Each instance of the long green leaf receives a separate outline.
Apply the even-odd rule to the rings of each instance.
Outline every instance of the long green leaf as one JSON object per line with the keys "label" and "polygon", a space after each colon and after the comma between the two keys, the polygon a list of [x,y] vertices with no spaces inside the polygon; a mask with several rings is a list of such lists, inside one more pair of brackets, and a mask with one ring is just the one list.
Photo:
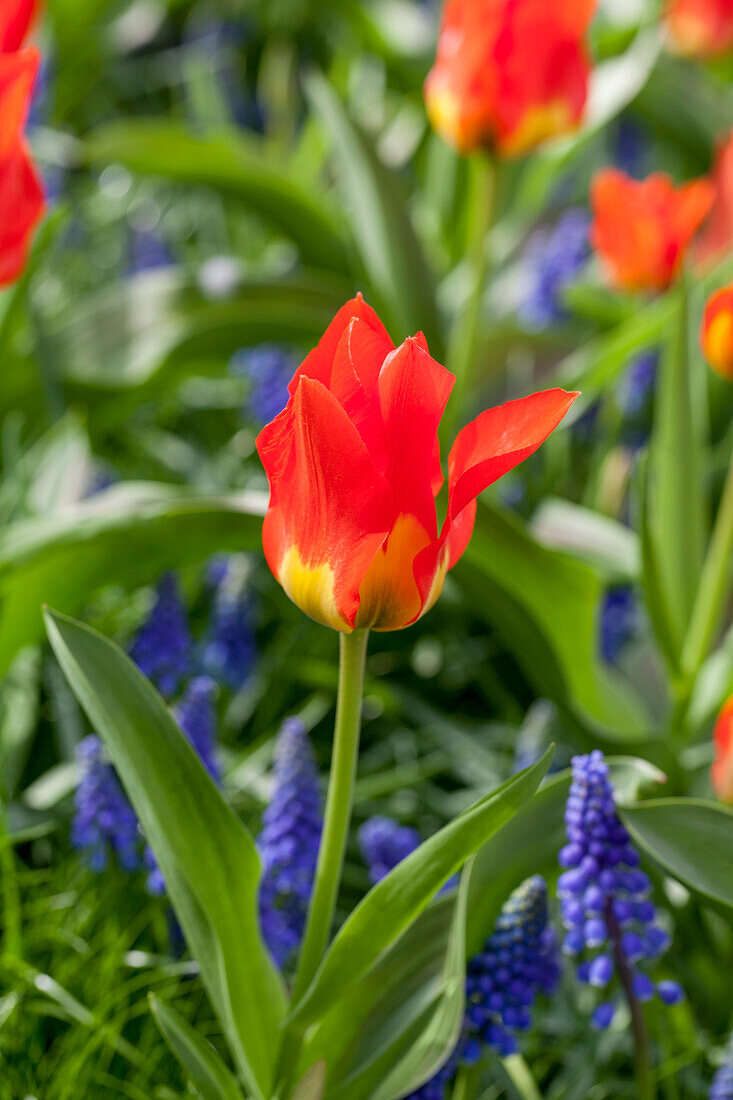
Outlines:
{"label": "long green leaf", "polygon": [[190,185],[209,185],[224,194],[240,200],[267,218],[296,243],[305,262],[342,272],[348,270],[344,245],[334,216],[297,177],[295,171],[278,161],[254,135],[231,132],[225,137],[208,138],[193,135],[179,123],[139,118],[113,121],[97,129],[86,141],[87,156],[93,164],[119,163],[138,173],[162,177]]}
{"label": "long green leaf", "polygon": [[535,793],[550,763],[553,750],[548,750],[541,760],[483,798],[443,828],[398,865],[370,891],[344,923],[333,941],[311,986],[291,1013],[290,1020],[304,1026],[318,1017],[333,999],[342,993],[373,965],[380,955],[424,909],[443,883],[495,832],[505,824],[522,804]]}
{"label": "long green leaf", "polygon": [[727,808],[699,800],[671,798],[647,802],[629,807],[621,812],[622,819],[636,841],[674,876],[687,886],[713,901],[733,909],[733,812]]}
{"label": "long green leaf", "polygon": [[260,863],[253,839],[228,806],[185,735],[181,733],[162,699],[119,647],[75,620],[48,610],[46,620],[50,642],[72,689],[107,747],[164,876],[167,889],[241,1073],[257,1100],[269,1097],[273,1077],[277,1035],[285,1009],[286,1000],[282,982],[260,938],[257,899]]}
{"label": "long green leaf", "polygon": [[211,1045],[185,1020],[176,1012],[151,995],[150,1000],[151,1011],[169,1048],[186,1072],[203,1100],[242,1100],[243,1095],[236,1081]]}
{"label": "long green leaf", "polygon": [[43,634],[41,603],[49,603],[68,613],[79,613],[101,588],[111,583],[133,589],[149,582],[165,570],[203,561],[214,551],[253,549],[260,547],[261,518],[267,501],[258,494],[219,499],[184,496],[167,486],[131,483],[111,490],[59,514],[20,521],[9,526],[0,536],[0,673],[5,671],[21,648],[37,643]]}
{"label": "long green leaf", "polygon": [[336,160],[344,203],[375,302],[393,330],[393,336],[399,340],[420,330],[425,332],[434,354],[439,357],[442,351],[441,331],[436,309],[436,285],[409,219],[399,183],[380,160],[369,138],[351,119],[331,87],[321,76],[311,75],[305,85],[311,104],[326,128]]}

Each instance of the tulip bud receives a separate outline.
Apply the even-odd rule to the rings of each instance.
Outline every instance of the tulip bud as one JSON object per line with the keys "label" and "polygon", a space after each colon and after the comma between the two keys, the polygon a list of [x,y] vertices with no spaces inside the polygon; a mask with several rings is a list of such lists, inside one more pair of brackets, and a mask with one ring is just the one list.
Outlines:
{"label": "tulip bud", "polygon": [[715,751],[715,759],[711,769],[711,782],[716,795],[721,801],[733,805],[733,696],[730,696],[723,705],[716,722],[713,735]]}
{"label": "tulip bud", "polygon": [[717,291],[709,298],[704,313],[700,335],[701,345],[706,359],[711,367],[724,378],[733,381],[733,284]]}
{"label": "tulip bud", "polygon": [[665,20],[674,49],[680,54],[703,59],[719,56],[733,49],[733,3],[729,0],[668,0],[665,15]]}

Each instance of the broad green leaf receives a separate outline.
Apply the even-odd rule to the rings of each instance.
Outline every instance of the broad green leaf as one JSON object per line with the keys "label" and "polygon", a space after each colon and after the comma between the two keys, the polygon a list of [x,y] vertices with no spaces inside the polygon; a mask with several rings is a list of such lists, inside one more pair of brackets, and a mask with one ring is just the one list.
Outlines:
{"label": "broad green leaf", "polygon": [[8,669],[0,687],[0,799],[6,800],[14,795],[24,769],[36,730],[39,712],[41,659],[40,651],[36,646],[20,651]]}
{"label": "broad green leaf", "polygon": [[242,1100],[243,1095],[237,1083],[210,1043],[197,1033],[193,1027],[177,1013],[150,994],[150,1004],[152,1013],[169,1048],[186,1072],[203,1100]]}
{"label": "broad green leaf", "polygon": [[88,159],[95,164],[122,164],[137,173],[161,177],[185,184],[211,186],[223,194],[239,200],[269,220],[297,245],[304,262],[341,272],[348,271],[345,247],[334,215],[324,202],[314,197],[314,189],[303,185],[294,171],[274,157],[261,140],[250,134],[228,132],[226,137],[204,137],[194,135],[178,122],[145,118],[128,118],[105,124],[90,135],[85,146]]}
{"label": "broad green leaf", "polygon": [[570,711],[585,727],[619,740],[635,740],[648,735],[648,719],[641,705],[620,675],[601,663],[598,653],[598,619],[604,585],[596,572],[584,564],[534,541],[518,520],[495,507],[480,502],[473,537],[454,575],[475,612],[497,631],[514,654],[538,693]]}
{"label": "broad green leaf", "polygon": [[615,582],[636,580],[640,572],[640,551],[638,539],[633,531],[618,521],[580,505],[558,498],[549,498],[543,501],[532,517],[530,524],[531,532],[540,543],[553,549],[561,550],[599,569],[605,578]]}
{"label": "broad green leaf", "polygon": [[648,455],[644,455],[638,465],[635,479],[637,491],[637,519],[642,562],[642,579],[646,606],[657,643],[673,675],[678,674],[679,664],[679,641],[676,637],[667,595],[662,584],[656,546],[651,529],[648,486]]}
{"label": "broad green leaf", "polygon": [[256,1100],[268,1099],[273,1078],[278,1032],[287,1004],[281,979],[260,938],[257,893],[261,865],[253,839],[234,814],[155,689],[116,645],[75,620],[48,610],[46,620],[49,638],[63,671],[92,724],[105,743],[164,876],[168,892],[238,1066]]}
{"label": "broad green leaf", "polygon": [[441,355],[441,332],[435,305],[435,283],[407,214],[399,183],[380,160],[369,138],[351,119],[330,85],[320,75],[309,76],[306,87],[311,104],[327,130],[338,168],[343,200],[365,271],[369,279],[374,302],[392,330],[393,337],[399,340],[420,330],[425,332],[434,355]]}
{"label": "broad green leaf", "polygon": [[185,496],[167,486],[129,483],[109,490],[62,513],[15,522],[0,534],[0,672],[5,672],[20,649],[38,642],[42,636],[41,603],[50,603],[69,613],[80,613],[100,589],[111,583],[132,589],[151,582],[164,570],[204,561],[212,552],[259,549],[261,524],[267,500],[258,494],[220,499]]}
{"label": "broad green leaf", "polygon": [[293,1100],[322,1100],[324,1093],[326,1077],[326,1061],[322,1059],[314,1064],[305,1074],[296,1087],[293,1094]]}
{"label": "broad green leaf", "polygon": [[540,760],[480,800],[444,827],[399,864],[372,889],[348,917],[335,937],[313,982],[290,1015],[290,1020],[302,1026],[316,1019],[332,1001],[356,982],[424,909],[443,883],[495,832],[510,819],[520,805],[533,795],[547,770],[552,756],[551,749]]}
{"label": "broad green leaf", "polygon": [[729,628],[720,647],[703,664],[696,678],[688,713],[688,722],[691,730],[700,730],[715,717],[724,700],[733,692],[733,628]]}
{"label": "broad green leaf", "polygon": [[717,903],[733,908],[733,811],[710,802],[680,798],[669,798],[635,805],[621,811],[622,820],[642,848],[685,885]]}
{"label": "broad green leaf", "polygon": [[435,1071],[449,1053],[457,1035],[463,1013],[465,964],[465,898],[470,869],[466,866],[460,891],[437,898],[355,984],[330,1004],[323,1018],[309,1031],[302,1057],[303,1066],[320,1057],[328,1060],[327,1100],[371,1100],[376,1096],[405,1095]]}

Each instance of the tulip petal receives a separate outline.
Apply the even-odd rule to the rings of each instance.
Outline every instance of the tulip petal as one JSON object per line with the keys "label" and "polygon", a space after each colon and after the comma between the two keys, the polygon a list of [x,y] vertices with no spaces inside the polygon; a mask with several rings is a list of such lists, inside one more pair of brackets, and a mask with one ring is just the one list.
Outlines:
{"label": "tulip petal", "polygon": [[25,265],[31,234],[44,212],[44,194],[34,164],[28,155],[23,142],[18,142],[15,148],[0,165],[0,287],[17,279]]}
{"label": "tulip petal", "polygon": [[381,343],[384,349],[381,355],[380,366],[387,354],[394,349],[394,345],[376,313],[364,300],[360,292],[355,297],[341,307],[329,325],[316,348],[311,351],[296,372],[289,386],[291,395],[296,392],[300,378],[304,376],[318,380],[330,390],[333,364],[337,349],[344,333],[352,320],[357,319],[369,327]]}
{"label": "tulip petal", "polygon": [[319,381],[304,377],[283,413],[260,433],[256,443],[271,486],[271,499],[263,530],[264,551],[271,569],[292,599],[314,619],[340,630],[352,630],[359,605],[359,586],[392,525],[394,506],[389,485],[376,468],[357,430],[337,400]]}
{"label": "tulip petal", "polygon": [[12,53],[18,50],[24,41],[37,10],[38,4],[37,0],[6,0],[0,7],[0,53]]}
{"label": "tulip petal", "polygon": [[361,436],[378,470],[384,470],[386,459],[386,438],[379,404],[375,391],[380,371],[387,354],[393,350],[391,344],[387,348],[383,337],[377,333],[364,321],[355,318],[350,321],[341,338],[335,353],[329,389],[340,403]]}
{"label": "tulip petal", "polygon": [[2,122],[0,129],[0,158],[5,158],[11,153],[20,138],[29,107],[32,90],[40,61],[40,53],[34,48],[29,48],[19,52],[10,54],[0,54],[0,118]]}

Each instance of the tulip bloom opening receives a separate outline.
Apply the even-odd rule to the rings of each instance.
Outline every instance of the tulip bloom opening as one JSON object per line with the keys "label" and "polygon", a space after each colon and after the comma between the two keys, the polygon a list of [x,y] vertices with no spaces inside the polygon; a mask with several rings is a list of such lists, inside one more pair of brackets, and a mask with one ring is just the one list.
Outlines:
{"label": "tulip bloom opening", "polygon": [[403,629],[430,609],[442,590],[446,573],[465,551],[473,529],[478,494],[534,452],[560,422],[577,395],[556,388],[485,411],[459,433],[448,457],[448,507],[442,530],[438,532],[435,499],[443,484],[437,429],[454,383],[454,376],[430,356],[422,333],[395,348],[377,314],[358,296],[340,309],[316,348],[310,352],[291,380],[287,407],[258,436],[257,447],[270,483],[270,501],[263,528],[263,544],[270,568],[292,600],[315,620],[345,633],[357,628]]}
{"label": "tulip bloom opening", "polygon": [[435,64],[425,83],[426,109],[436,130],[463,153],[482,146],[494,148],[501,156],[520,156],[545,140],[573,129],[580,123],[586,101],[589,69],[584,40],[597,0],[563,0],[559,4],[541,0],[447,0],[444,8]]}
{"label": "tulip bloom opening", "polygon": [[701,346],[706,359],[712,368],[724,378],[733,381],[733,284],[717,291],[709,298],[704,312],[700,335]]}
{"label": "tulip bloom opening", "polygon": [[591,229],[591,241],[608,270],[612,281],[617,287],[629,290],[660,291],[667,288],[680,271],[686,251],[695,233],[710,211],[714,198],[714,189],[710,180],[700,179],[677,188],[665,173],[654,173],[642,181],[637,181],[618,169],[606,168],[596,173],[591,186],[591,203],[594,219]]}
{"label": "tulip bloom opening", "polygon": [[711,173],[711,179],[714,190],[714,198],[711,212],[694,244],[694,254],[696,263],[706,268],[722,260],[733,247],[733,130],[727,137],[718,144],[715,160]]}
{"label": "tulip bloom opening", "polygon": [[711,782],[716,795],[721,801],[733,805],[733,695],[723,705],[716,722],[713,736],[715,752],[715,759],[711,769]]}
{"label": "tulip bloom opening", "polygon": [[665,19],[674,48],[680,54],[698,58],[710,58],[722,55],[733,49],[733,0],[668,0]]}

